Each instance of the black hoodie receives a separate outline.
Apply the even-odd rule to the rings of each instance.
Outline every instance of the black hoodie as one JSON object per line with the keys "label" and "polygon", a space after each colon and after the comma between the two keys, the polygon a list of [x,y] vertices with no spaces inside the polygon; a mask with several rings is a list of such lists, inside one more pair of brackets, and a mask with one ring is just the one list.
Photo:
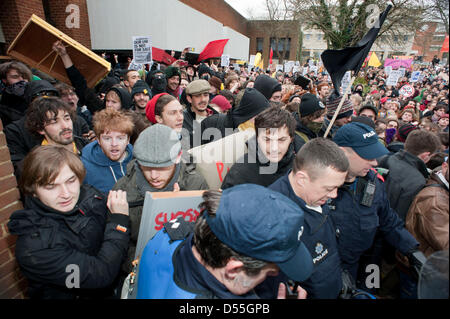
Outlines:
{"label": "black hoodie", "polygon": [[[129,90],[119,87],[112,87],[106,92],[105,96],[106,96],[108,92],[112,91],[116,92],[119,96],[121,101],[121,106],[122,110],[126,110],[131,109],[132,103],[131,94],[127,91]],[[105,104],[106,107],[106,97],[104,102]]]}
{"label": "black hoodie", "polygon": [[254,83],[254,88],[260,92],[265,96],[267,100],[270,100],[274,92],[281,91],[282,87],[280,83],[275,79],[269,76],[262,74],[256,78],[256,79]]}
{"label": "black hoodie", "polygon": [[[201,123],[201,130],[202,134],[207,128],[213,127],[220,130],[222,138],[226,136],[227,131],[224,129],[228,128],[237,129],[239,125],[247,121],[256,116],[266,109],[270,107],[269,101],[258,91],[253,88],[246,88],[238,107],[230,110],[227,114],[216,114],[204,119]],[[202,139],[202,145],[214,141],[213,137],[206,139]]]}

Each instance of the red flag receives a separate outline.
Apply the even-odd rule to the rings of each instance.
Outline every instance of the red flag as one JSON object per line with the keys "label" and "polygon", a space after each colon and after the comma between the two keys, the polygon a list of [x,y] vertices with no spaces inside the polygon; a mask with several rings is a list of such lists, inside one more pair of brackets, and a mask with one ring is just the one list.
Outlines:
{"label": "red flag", "polygon": [[177,60],[169,54],[164,51],[164,50],[154,47],[152,47],[152,60],[163,63],[169,65],[170,65]]}
{"label": "red flag", "polygon": [[217,40],[209,42],[200,54],[198,58],[198,62],[205,60],[209,58],[214,58],[221,57],[223,53],[224,48],[227,43],[229,39],[224,39],[220,40]]}
{"label": "red flag", "polygon": [[444,52],[449,52],[449,35],[446,36],[441,49],[440,51],[441,53]]}
{"label": "red flag", "polygon": [[272,65],[273,52],[272,48],[270,48],[270,52],[269,65]]}

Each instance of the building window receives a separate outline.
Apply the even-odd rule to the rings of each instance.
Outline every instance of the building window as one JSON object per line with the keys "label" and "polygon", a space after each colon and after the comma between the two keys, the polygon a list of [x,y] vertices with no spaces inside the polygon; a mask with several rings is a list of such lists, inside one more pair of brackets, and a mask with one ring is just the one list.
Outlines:
{"label": "building window", "polygon": [[[284,56],[284,59],[289,59],[291,42],[291,38],[278,38],[278,52]],[[273,58],[278,59],[279,59],[276,48],[277,47],[277,43],[276,38],[270,38],[270,43],[271,47],[273,50]],[[287,49],[285,53],[284,50]]]}
{"label": "building window", "polygon": [[262,53],[263,53],[263,40],[265,39],[261,38],[256,38],[256,51]]}

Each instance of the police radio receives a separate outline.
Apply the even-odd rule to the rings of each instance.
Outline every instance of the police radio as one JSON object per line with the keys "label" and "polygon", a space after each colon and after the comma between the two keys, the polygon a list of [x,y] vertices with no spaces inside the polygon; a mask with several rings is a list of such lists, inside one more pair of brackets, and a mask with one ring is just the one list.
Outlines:
{"label": "police radio", "polygon": [[362,205],[367,207],[371,207],[372,203],[374,198],[375,192],[376,187],[374,183],[370,181],[368,181],[364,189],[363,195],[361,200],[360,203]]}

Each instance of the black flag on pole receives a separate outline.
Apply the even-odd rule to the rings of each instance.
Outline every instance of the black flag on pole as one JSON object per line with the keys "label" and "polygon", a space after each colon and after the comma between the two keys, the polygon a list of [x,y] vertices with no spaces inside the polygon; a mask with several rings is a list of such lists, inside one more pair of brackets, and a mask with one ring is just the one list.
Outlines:
{"label": "black flag on pole", "polygon": [[334,86],[335,93],[339,96],[339,92],[341,84],[341,81],[346,71],[353,71],[357,74],[369,52],[383,24],[388,13],[392,7],[392,5],[388,5],[384,12],[380,16],[378,20],[374,25],[354,47],[350,47],[339,50],[325,50],[321,55],[324,66],[330,75]]}

